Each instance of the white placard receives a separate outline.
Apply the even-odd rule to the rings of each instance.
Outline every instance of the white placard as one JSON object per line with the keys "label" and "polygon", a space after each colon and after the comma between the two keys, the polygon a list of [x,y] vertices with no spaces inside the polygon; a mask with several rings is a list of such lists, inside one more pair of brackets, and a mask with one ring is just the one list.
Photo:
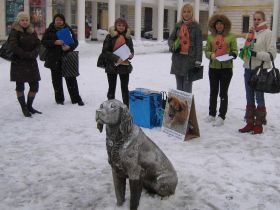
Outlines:
{"label": "white placard", "polygon": [[222,61],[227,61],[232,59],[235,57],[228,55],[230,54],[226,54],[221,56],[216,57],[217,60],[221,62]]}
{"label": "white placard", "polygon": [[127,59],[128,59],[131,54],[129,47],[125,44],[123,44],[123,45],[113,52],[113,54],[114,54],[120,57],[123,61]]}

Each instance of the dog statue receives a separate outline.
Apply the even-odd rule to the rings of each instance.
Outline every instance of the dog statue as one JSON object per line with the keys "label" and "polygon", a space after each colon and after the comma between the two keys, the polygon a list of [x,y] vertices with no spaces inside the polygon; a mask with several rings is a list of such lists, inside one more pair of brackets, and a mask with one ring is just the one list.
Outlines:
{"label": "dog statue", "polygon": [[137,210],[143,187],[149,191],[163,197],[174,194],[178,180],[176,172],[173,166],[169,160],[159,147],[136,125],[132,121],[132,117],[126,105],[115,99],[103,102],[96,111],[96,120],[98,129],[102,132],[104,123],[106,126],[106,144],[109,164],[111,164],[116,197],[118,206],[120,206],[124,203],[125,199],[126,178],[129,178],[130,194],[130,210]]}

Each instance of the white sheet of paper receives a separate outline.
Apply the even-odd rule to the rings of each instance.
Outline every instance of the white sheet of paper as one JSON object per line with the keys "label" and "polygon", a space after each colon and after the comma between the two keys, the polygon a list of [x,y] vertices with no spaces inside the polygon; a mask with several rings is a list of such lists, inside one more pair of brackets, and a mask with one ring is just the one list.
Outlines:
{"label": "white sheet of paper", "polygon": [[224,54],[226,55],[219,56],[215,58],[219,61],[226,61],[230,60],[234,58],[233,56],[229,56],[229,54]]}
{"label": "white sheet of paper", "polygon": [[128,59],[131,54],[129,47],[125,44],[123,44],[123,45],[113,52],[113,54],[117,55],[118,56],[123,60],[124,60]]}

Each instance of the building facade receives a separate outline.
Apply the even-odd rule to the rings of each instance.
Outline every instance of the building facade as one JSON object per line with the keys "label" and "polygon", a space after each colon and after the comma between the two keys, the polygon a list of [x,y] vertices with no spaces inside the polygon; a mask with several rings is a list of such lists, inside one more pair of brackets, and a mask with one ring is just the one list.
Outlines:
{"label": "building facade", "polygon": [[218,12],[227,15],[232,22],[232,32],[239,36],[244,36],[248,31],[250,25],[252,25],[252,14],[257,10],[263,10],[266,15],[268,24],[274,32],[275,38],[279,36],[279,0],[251,0],[247,3],[242,0],[236,0],[233,2],[229,0],[0,0],[0,29],[0,40],[6,39],[17,14],[20,11],[25,11],[29,13],[33,24],[37,33],[41,36],[52,20],[53,15],[57,13],[61,13],[65,14],[66,20],[69,25],[77,28],[78,40],[84,40],[89,37],[85,34],[89,27],[91,31],[91,40],[97,39],[97,29],[101,28],[106,30],[113,25],[115,18],[122,17],[126,19],[134,34],[134,39],[139,40],[145,31],[152,31],[152,35],[154,39],[162,40],[164,37],[164,29],[171,31],[179,17],[180,9],[183,4],[189,3],[194,6],[195,14],[195,19],[201,24],[203,35],[206,37],[208,33],[207,23],[209,18],[213,13]]}

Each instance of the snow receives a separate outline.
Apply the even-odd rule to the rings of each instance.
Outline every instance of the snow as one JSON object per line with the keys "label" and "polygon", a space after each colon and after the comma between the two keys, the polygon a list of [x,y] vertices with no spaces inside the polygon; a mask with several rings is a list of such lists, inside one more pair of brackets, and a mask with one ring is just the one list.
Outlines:
{"label": "snow", "polygon": [[[65,106],[57,105],[54,100],[50,70],[43,67],[43,63],[39,61],[41,77],[39,92],[34,102],[34,107],[43,112],[43,115],[35,115],[31,118],[25,118],[22,114],[15,93],[15,83],[9,82],[9,63],[1,59],[0,93],[1,97],[0,114],[0,210],[125,210],[129,209],[129,187],[127,182],[126,201],[122,207],[117,207],[110,166],[107,161],[107,156],[105,144],[105,132],[101,133],[97,130],[95,120],[95,111],[106,98],[107,86],[106,74],[103,69],[96,68],[96,61],[102,47],[102,43],[94,42],[85,42],[80,44],[80,75],[78,79],[80,93],[85,103],[84,107],[72,105],[65,85]],[[279,94],[266,94],[267,118],[268,122],[262,135],[240,134],[237,130],[245,124],[243,120],[246,104],[242,62],[238,57],[234,62],[234,73],[229,90],[229,105],[227,117],[223,127],[214,127],[203,120],[208,114],[209,99],[208,60],[203,57],[203,64],[205,68],[204,78],[194,83],[193,90],[195,98],[196,108],[201,137],[185,142],[168,136],[158,128],[143,130],[164,152],[173,164],[177,172],[179,180],[175,195],[162,199],[157,196],[152,196],[143,190],[139,206],[139,210],[252,210],[280,210],[280,154],[279,125],[280,113]],[[142,41],[134,42],[136,55],[132,61],[134,69],[130,77],[130,90],[140,87],[161,91],[176,87],[174,75],[170,75],[171,56],[166,42],[148,41]],[[119,80],[115,98],[121,99]],[[278,54],[276,61],[276,66],[280,67],[280,58]],[[243,40],[239,41],[241,47]]]}

